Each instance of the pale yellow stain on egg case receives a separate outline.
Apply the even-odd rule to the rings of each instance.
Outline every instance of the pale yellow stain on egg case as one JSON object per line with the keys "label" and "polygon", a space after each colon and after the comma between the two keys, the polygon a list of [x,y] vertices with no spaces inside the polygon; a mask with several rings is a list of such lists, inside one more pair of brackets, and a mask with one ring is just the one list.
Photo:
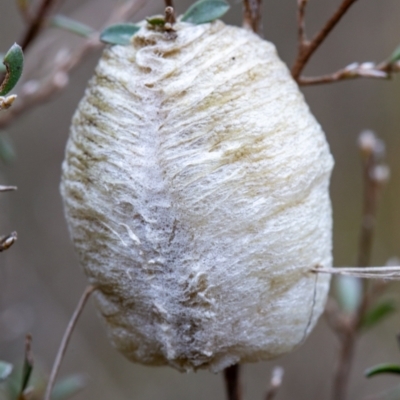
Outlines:
{"label": "pale yellow stain on egg case", "polygon": [[317,277],[307,271],[316,263],[331,265],[331,214],[328,190],[329,177],[333,162],[322,131],[310,112],[288,71],[276,55],[275,48],[249,32],[217,22],[200,26],[177,24],[177,40],[167,40],[164,35],[144,28],[134,37],[132,46],[116,46],[106,49],[74,118],[63,168],[62,192],[71,234],[82,265],[91,282],[99,286],[98,304],[112,342],[127,358],[149,365],[169,365],[181,370],[207,368],[217,371],[233,363],[266,359],[288,352],[304,340],[322,311],[329,284],[329,276]]}

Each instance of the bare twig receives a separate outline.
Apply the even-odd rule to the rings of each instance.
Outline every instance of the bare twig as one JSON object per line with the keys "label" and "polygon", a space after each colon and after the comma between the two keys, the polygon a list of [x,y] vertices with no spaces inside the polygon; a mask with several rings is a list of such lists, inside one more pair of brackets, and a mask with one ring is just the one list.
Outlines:
{"label": "bare twig", "polygon": [[298,39],[299,51],[300,53],[301,49],[304,44],[308,44],[308,40],[306,35],[305,26],[305,13],[306,7],[308,3],[308,0],[298,0],[298,16],[297,14],[298,22]]}
{"label": "bare twig", "polygon": [[340,275],[344,275],[368,279],[391,280],[400,280],[400,266],[378,266],[374,267],[348,267],[326,268],[321,268],[317,267],[310,270],[319,273],[324,273]]}
{"label": "bare twig", "polygon": [[[176,22],[175,12],[173,7],[171,6],[167,6],[165,9],[165,25],[169,24],[169,29],[172,29],[172,25]],[[167,27],[166,29],[168,30]]]}
{"label": "bare twig", "polygon": [[[379,195],[384,183],[388,180],[389,171],[387,166],[381,164],[384,152],[384,144],[370,131],[365,131],[360,134],[359,142],[363,163],[363,180],[364,184],[363,203],[363,208],[360,235],[359,249],[357,263],[361,270],[370,269],[366,273],[375,274],[379,273],[379,268],[375,267],[366,268],[370,263],[373,237],[375,229]],[[352,315],[348,325],[349,329],[343,331],[339,337],[341,341],[340,346],[339,357],[334,376],[333,391],[333,400],[345,400],[351,368],[354,356],[354,351],[357,338],[362,324],[363,318],[370,304],[372,297],[368,291],[367,282],[363,283],[363,297],[355,313]],[[382,267],[389,268],[391,274],[395,274],[396,267]],[[356,273],[356,271],[348,271],[352,273]]]}
{"label": "bare twig", "polygon": [[240,374],[240,365],[236,364],[229,367],[224,370],[225,385],[227,394],[227,400],[241,400]]}
{"label": "bare twig", "polygon": [[[22,93],[19,94],[18,99],[10,109],[0,117],[0,129],[5,127],[12,123],[14,119],[37,105],[42,104],[50,100],[53,96],[66,88],[69,80],[70,73],[78,66],[89,53],[102,47],[104,45],[98,40],[98,36],[86,40],[76,52],[64,57],[62,61],[55,65],[53,71],[49,75],[44,82],[30,81],[22,85]],[[145,0],[130,0],[115,10],[107,21],[105,26],[131,18],[146,2]]]}
{"label": "bare twig", "polygon": [[262,0],[243,0],[244,9],[243,24],[244,27],[249,28],[262,37]]}
{"label": "bare twig", "polygon": [[383,62],[379,64],[376,64],[369,62],[364,63],[354,63],[333,73],[316,77],[306,77],[300,76],[297,80],[298,84],[303,86],[308,85],[331,83],[343,80],[362,78],[387,79],[391,79],[392,73],[400,72],[400,62],[393,63],[387,62]]}
{"label": "bare twig", "polygon": [[65,331],[56,356],[49,379],[47,385],[44,397],[44,400],[50,400],[53,387],[64,356],[69,342],[74,329],[87,301],[95,289],[96,291],[96,287],[92,286],[88,286],[85,290],[79,301],[77,306],[71,318]]}
{"label": "bare twig", "polygon": [[265,399],[268,400],[273,400],[277,394],[282,384],[282,383],[284,372],[283,368],[278,366],[273,369],[270,383],[270,387],[266,395]]}
{"label": "bare twig", "polygon": [[336,12],[330,17],[323,27],[314,37],[311,41],[307,41],[305,37],[304,16],[306,1],[302,0],[298,0],[299,11],[298,12],[298,21],[301,25],[298,30],[299,34],[299,48],[297,56],[292,69],[292,76],[297,81],[308,60],[322,43],[348,10],[357,0],[343,0]]}
{"label": "bare twig", "polygon": [[340,345],[339,356],[334,377],[333,400],[342,400],[346,399],[346,395],[348,382],[353,359],[356,335],[355,329],[353,327],[348,330],[346,334],[342,336],[342,340]]}
{"label": "bare twig", "polygon": [[67,86],[69,79],[69,75],[81,62],[88,53],[100,47],[101,43],[96,39],[88,39],[80,49],[75,53],[70,55],[61,61],[48,76],[44,82],[30,81],[26,82],[22,87],[22,92],[19,96],[19,101],[14,104],[0,119],[0,128],[4,128],[14,121],[14,119],[34,107],[50,100],[53,96],[61,91]]}
{"label": "bare twig", "polygon": [[45,22],[48,15],[56,0],[42,0],[42,1],[35,16],[31,19],[30,23],[25,32],[21,41],[21,46],[24,51],[31,45],[40,32]]}

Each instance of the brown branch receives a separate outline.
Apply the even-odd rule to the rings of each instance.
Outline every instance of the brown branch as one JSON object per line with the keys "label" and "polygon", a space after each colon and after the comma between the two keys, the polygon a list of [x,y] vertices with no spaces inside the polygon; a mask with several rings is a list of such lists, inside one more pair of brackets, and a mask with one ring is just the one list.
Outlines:
{"label": "brown branch", "polygon": [[241,396],[240,375],[240,365],[236,364],[226,368],[223,372],[224,375],[226,391],[228,400],[241,400]]}
{"label": "brown branch", "polygon": [[252,31],[262,37],[262,0],[243,0],[244,9],[243,22],[243,26],[252,30]]}
{"label": "brown branch", "polygon": [[174,8],[171,6],[167,6],[165,9],[165,25],[170,24],[167,26],[169,27],[164,29],[169,30],[173,29],[172,28],[172,25],[176,22],[176,18]]}
{"label": "brown branch", "polygon": [[331,74],[324,75],[316,77],[305,77],[301,76],[297,79],[297,83],[302,86],[337,82],[337,81],[361,78],[390,79],[393,73],[400,72],[400,62],[393,63],[385,62],[378,64],[367,62],[362,64],[356,63],[352,64]]}
{"label": "brown branch", "polygon": [[352,328],[348,333],[348,334],[343,337],[340,348],[339,357],[336,368],[335,372],[333,386],[334,384],[333,400],[342,400],[346,399],[346,395],[348,382],[353,359],[354,352],[355,336],[355,332]]}
{"label": "brown branch", "polygon": [[20,42],[21,46],[24,51],[31,45],[40,32],[45,22],[48,15],[56,0],[42,0],[42,1],[35,16],[32,18],[30,23]]}
{"label": "brown branch", "polygon": [[[388,168],[381,164],[384,153],[384,143],[378,139],[373,132],[366,131],[361,133],[359,140],[359,145],[361,152],[363,163],[363,181],[364,185],[363,198],[363,207],[357,263],[358,267],[367,267],[370,263],[373,239],[376,223],[379,195],[384,184],[388,178]],[[371,302],[372,296],[367,287],[367,281],[363,282],[363,296],[360,304],[351,319],[348,327],[339,338],[341,339],[339,357],[334,376],[333,391],[332,400],[345,400],[350,374],[351,367],[353,362],[356,341],[362,325],[363,318]]]}
{"label": "brown branch", "polygon": [[297,56],[292,69],[292,76],[297,81],[302,71],[312,55],[322,43],[348,10],[357,0],[343,0],[340,6],[323,27],[314,37],[311,41],[305,40],[304,13],[305,12],[306,0],[298,0],[299,9],[298,10],[298,21],[301,25],[298,30],[299,34],[299,48]]}
{"label": "brown branch", "polygon": [[[4,128],[13,122],[15,118],[21,115],[37,105],[42,104],[52,99],[52,97],[66,88],[69,80],[69,76],[74,69],[80,65],[83,60],[89,53],[102,47],[104,45],[98,40],[98,36],[86,40],[76,52],[66,57],[60,62],[54,66],[53,70],[45,80],[44,82],[30,81],[22,85],[22,93],[18,94],[18,99],[9,110],[0,117],[0,129]],[[146,2],[145,0],[130,0],[115,10],[107,21],[105,26],[131,18]]]}
{"label": "brown branch", "polygon": [[304,44],[308,44],[308,40],[306,35],[305,26],[305,13],[306,7],[308,3],[308,0],[298,0],[298,13],[297,17],[298,21],[298,35],[299,49],[299,53],[301,50],[301,46]]}
{"label": "brown branch", "polygon": [[49,379],[47,385],[44,397],[44,400],[50,400],[53,387],[64,356],[69,342],[74,329],[81,314],[90,296],[97,287],[92,286],[88,286],[85,290],[79,301],[77,306],[69,322],[65,331],[56,356]]}
{"label": "brown branch", "polygon": [[265,400],[273,400],[276,396],[282,384],[283,377],[284,373],[284,371],[282,367],[275,367],[272,372],[271,380],[270,383],[270,387],[266,395]]}

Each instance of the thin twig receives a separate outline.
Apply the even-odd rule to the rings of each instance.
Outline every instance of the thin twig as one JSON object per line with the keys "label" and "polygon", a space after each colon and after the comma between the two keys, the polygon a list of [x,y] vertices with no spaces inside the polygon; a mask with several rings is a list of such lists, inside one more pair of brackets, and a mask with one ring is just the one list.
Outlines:
{"label": "thin twig", "polygon": [[282,384],[283,377],[284,373],[284,369],[283,368],[278,366],[273,369],[270,383],[270,387],[266,395],[265,400],[273,400],[276,396]]}
{"label": "thin twig", "polygon": [[[18,99],[9,110],[0,117],[0,129],[3,129],[10,124],[18,117],[32,108],[48,101],[55,95],[63,90],[68,86],[69,76],[73,70],[77,68],[88,54],[104,46],[98,39],[98,37],[94,37],[86,40],[76,52],[71,54],[53,68],[53,72],[49,74],[45,81],[41,83],[37,82],[28,82],[22,85],[22,93],[18,94]],[[146,3],[146,0],[130,0],[119,7],[115,10],[105,24],[106,26],[129,19]]]}
{"label": "thin twig", "polygon": [[315,35],[313,39],[309,42],[305,40],[304,15],[305,6],[304,1],[298,0],[299,8],[303,8],[297,12],[299,16],[298,20],[302,23],[302,27],[299,27],[299,50],[296,59],[292,68],[292,76],[297,81],[302,71],[312,55],[322,43],[348,10],[357,0],[343,0],[341,4],[334,14],[330,18],[319,32]]}
{"label": "thin twig", "polygon": [[27,29],[23,36],[22,40],[20,41],[22,49],[25,51],[33,42],[40,32],[45,22],[48,15],[56,0],[42,0],[42,1],[35,16],[31,20],[30,24]]}
{"label": "thin twig", "polygon": [[243,0],[244,11],[243,20],[243,26],[251,29],[255,33],[262,36],[262,0]]}
{"label": "thin twig", "polygon": [[368,279],[391,280],[400,280],[400,266],[391,266],[389,267],[383,266],[379,267],[349,267],[327,268],[318,268],[318,267],[311,269],[312,272],[333,274],[338,275],[344,275]]}
{"label": "thin twig", "polygon": [[383,62],[379,64],[375,64],[370,62],[364,63],[354,63],[331,74],[314,77],[307,77],[301,76],[297,79],[297,83],[302,86],[337,82],[338,81],[362,78],[385,79],[390,79],[393,73],[400,72],[400,62],[393,63],[387,62]]}
{"label": "thin twig", "polygon": [[169,24],[168,25],[168,28],[170,29],[164,28],[167,30],[171,30],[173,25],[176,21],[176,18],[174,8],[171,6],[167,6],[165,9],[165,25]]}
{"label": "thin twig", "polygon": [[224,369],[224,374],[226,391],[228,400],[241,400],[241,396],[240,375],[240,368],[239,363],[231,366]]}
{"label": "thin twig", "polygon": [[[379,195],[384,183],[387,181],[389,175],[387,166],[381,164],[384,152],[384,144],[370,130],[360,133],[359,144],[363,161],[363,180],[364,184],[363,201],[363,206],[357,264],[365,274],[372,274],[373,277],[380,272],[378,267],[368,267],[370,262],[373,238],[375,229]],[[368,289],[367,282],[363,282],[363,294],[361,302],[349,321],[349,329],[346,330],[339,336],[341,341],[340,346],[339,357],[334,376],[332,400],[345,400],[347,391],[351,368],[353,361],[356,341],[361,328],[363,319],[372,299]],[[396,267],[381,267],[388,268],[390,272],[385,275],[396,274]],[[352,267],[350,273],[357,273]],[[365,272],[366,268],[370,270]]]}
{"label": "thin twig", "polygon": [[356,334],[355,329],[351,327],[348,331],[346,335],[342,336],[342,340],[340,345],[339,356],[335,373],[334,378],[333,387],[333,400],[342,400],[346,399],[346,395],[350,372],[351,370],[354,353]]}
{"label": "thin twig", "polygon": [[65,331],[57,353],[49,378],[44,396],[44,400],[50,400],[53,387],[64,356],[69,342],[74,329],[81,314],[90,296],[96,288],[95,286],[88,286],[85,290],[80,299],[75,310],[69,322]]}
{"label": "thin twig", "polygon": [[299,52],[300,52],[302,47],[304,44],[308,44],[308,40],[306,35],[305,24],[305,13],[306,7],[308,3],[308,0],[298,0],[298,16],[297,14],[298,22],[298,32]]}

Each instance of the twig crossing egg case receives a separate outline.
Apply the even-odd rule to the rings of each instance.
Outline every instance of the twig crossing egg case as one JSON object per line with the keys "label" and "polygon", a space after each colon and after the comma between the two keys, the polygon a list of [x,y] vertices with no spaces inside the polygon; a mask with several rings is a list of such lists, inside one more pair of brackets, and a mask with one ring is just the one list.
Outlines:
{"label": "twig crossing egg case", "polygon": [[169,365],[180,370],[204,368],[217,371],[235,363],[268,359],[288,352],[305,340],[323,310],[329,286],[329,275],[310,273],[315,264],[331,267],[331,208],[328,190],[333,161],[322,130],[310,112],[287,68],[278,58],[274,46],[246,30],[216,21],[201,25],[177,22],[175,39],[144,24],[128,46],[111,46],[105,50],[73,119],[63,167],[61,190],[72,240],[89,281],[99,288],[95,293],[98,308],[113,344],[129,359],[148,365]]}

